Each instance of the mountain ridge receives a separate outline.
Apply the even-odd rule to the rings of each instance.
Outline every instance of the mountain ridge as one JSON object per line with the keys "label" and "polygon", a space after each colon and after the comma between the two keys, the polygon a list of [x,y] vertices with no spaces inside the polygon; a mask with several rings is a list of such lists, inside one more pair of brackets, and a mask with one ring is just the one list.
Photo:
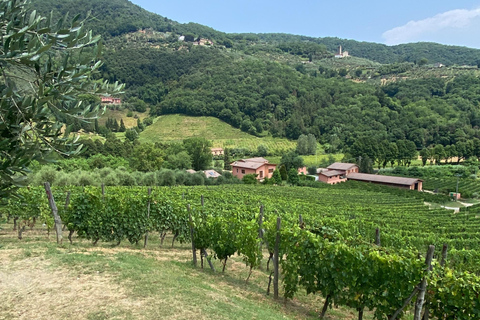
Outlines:
{"label": "mountain ridge", "polygon": [[222,43],[228,40],[239,41],[249,41],[253,40],[285,42],[306,41],[325,45],[330,54],[336,52],[340,44],[353,55],[361,58],[365,58],[379,63],[416,62],[423,58],[432,62],[436,62],[448,65],[457,64],[478,65],[480,61],[480,50],[466,47],[446,45],[430,42],[423,42],[403,44],[391,46],[379,43],[332,37],[315,37],[282,33],[226,33],[207,26],[192,22],[183,24],[149,11],[127,0],[85,0],[81,1],[75,0],[32,0],[32,6],[44,15],[53,10],[57,15],[62,16],[69,12],[80,13],[83,17],[90,9],[94,17],[88,24],[96,32],[108,38],[143,29],[148,28],[163,32],[172,32],[182,35],[191,33],[198,37],[212,38]]}

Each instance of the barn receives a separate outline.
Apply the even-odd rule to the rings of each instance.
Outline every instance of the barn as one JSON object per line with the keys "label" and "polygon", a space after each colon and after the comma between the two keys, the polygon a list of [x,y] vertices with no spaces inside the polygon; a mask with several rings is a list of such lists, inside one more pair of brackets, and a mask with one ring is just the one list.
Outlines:
{"label": "barn", "polygon": [[391,176],[378,175],[361,173],[351,173],[347,175],[347,180],[352,180],[366,182],[396,187],[409,189],[414,190],[422,191],[422,186],[423,180],[415,178],[411,178]]}

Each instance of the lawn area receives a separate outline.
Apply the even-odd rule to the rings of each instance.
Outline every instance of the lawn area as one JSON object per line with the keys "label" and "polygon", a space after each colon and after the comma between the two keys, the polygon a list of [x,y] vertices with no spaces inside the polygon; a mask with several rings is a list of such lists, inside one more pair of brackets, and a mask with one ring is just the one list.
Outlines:
{"label": "lawn area", "polygon": [[[191,245],[175,243],[172,248],[169,237],[161,247],[158,235],[151,235],[148,247],[123,243],[118,246],[103,243],[93,246],[90,242],[74,237],[72,244],[65,243],[59,246],[55,243],[53,234],[48,238],[45,228],[40,227],[25,232],[22,240],[18,240],[11,224],[2,224],[0,231],[0,303],[0,319],[17,319],[219,319],[316,319],[324,299],[318,295],[301,295],[285,304],[283,299],[275,300],[266,293],[269,272],[265,270],[266,259],[263,264],[263,270],[254,270],[249,282],[245,282],[249,270],[238,255],[228,261],[225,273],[221,273],[221,263],[213,259],[217,272],[212,272],[207,266],[203,269],[191,265]],[[343,308],[335,308],[328,311],[327,320],[355,319],[355,311]],[[372,319],[372,313],[367,313],[364,319]]]}
{"label": "lawn area", "polygon": [[139,142],[147,142],[166,141],[164,142],[179,141],[191,137],[203,137],[213,142],[213,147],[234,148],[245,148],[251,150],[256,150],[259,145],[265,145],[270,151],[274,152],[280,150],[288,150],[296,148],[296,141],[291,141],[287,139],[268,137],[257,137],[244,132],[214,117],[193,117],[177,114],[173,115],[166,115],[156,118],[153,124],[145,129],[140,135]]}

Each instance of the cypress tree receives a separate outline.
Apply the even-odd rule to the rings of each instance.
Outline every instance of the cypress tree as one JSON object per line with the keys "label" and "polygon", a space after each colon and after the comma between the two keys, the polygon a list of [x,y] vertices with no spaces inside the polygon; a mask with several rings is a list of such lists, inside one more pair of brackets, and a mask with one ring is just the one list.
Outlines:
{"label": "cypress tree", "polygon": [[281,165],[279,170],[281,177],[282,180],[287,180],[288,176],[288,174],[285,166],[283,165]]}
{"label": "cypress tree", "polygon": [[229,149],[225,149],[224,151],[224,155],[223,159],[224,163],[224,170],[231,170],[231,166],[230,164],[232,161],[232,159],[230,155],[230,151]]}
{"label": "cypress tree", "polygon": [[125,132],[126,130],[125,123],[124,125],[123,119],[123,117],[120,121],[119,133],[120,132]]}
{"label": "cypress tree", "polygon": [[112,131],[117,132],[118,132],[120,127],[117,120],[115,119],[114,119],[112,127]]}

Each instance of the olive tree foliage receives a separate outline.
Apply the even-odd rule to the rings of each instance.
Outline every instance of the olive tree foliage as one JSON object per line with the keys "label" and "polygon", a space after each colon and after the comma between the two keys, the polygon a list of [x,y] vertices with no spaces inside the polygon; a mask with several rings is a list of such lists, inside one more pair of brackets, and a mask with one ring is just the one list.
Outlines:
{"label": "olive tree foliage", "polygon": [[44,161],[50,152],[57,152],[66,155],[74,153],[81,147],[76,141],[68,138],[61,130],[67,118],[88,121],[95,118],[99,106],[77,98],[81,94],[108,94],[120,92],[124,86],[116,84],[110,86],[107,82],[95,81],[93,78],[102,64],[98,59],[101,49],[98,36],[94,36],[84,26],[84,21],[77,16],[69,21],[68,15],[57,22],[52,21],[52,17],[42,17],[34,11],[29,11],[25,0],[0,0],[0,198],[10,195],[22,184],[23,178],[31,161],[35,160]]}

